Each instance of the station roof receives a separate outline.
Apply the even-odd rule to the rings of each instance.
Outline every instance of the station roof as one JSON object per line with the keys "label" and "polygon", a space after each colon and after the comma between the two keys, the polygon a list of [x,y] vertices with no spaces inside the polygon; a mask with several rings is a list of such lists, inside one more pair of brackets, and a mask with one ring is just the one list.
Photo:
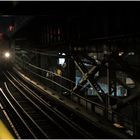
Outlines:
{"label": "station roof", "polygon": [[[140,6],[140,2],[126,1],[0,1],[0,32],[7,32],[7,30],[8,26],[14,23],[14,19],[15,19],[17,15],[47,15],[52,16],[50,15],[61,16],[67,16],[72,17],[70,16],[90,17],[93,21],[95,17],[96,23],[97,25],[101,24],[102,27],[106,23],[98,23],[103,21],[99,19],[107,18],[110,27],[113,23],[113,28],[115,23],[116,24],[126,24],[128,23],[130,27],[135,28],[139,27],[139,20]],[[124,25],[121,27],[126,26]],[[123,27],[122,30],[124,30]]]}

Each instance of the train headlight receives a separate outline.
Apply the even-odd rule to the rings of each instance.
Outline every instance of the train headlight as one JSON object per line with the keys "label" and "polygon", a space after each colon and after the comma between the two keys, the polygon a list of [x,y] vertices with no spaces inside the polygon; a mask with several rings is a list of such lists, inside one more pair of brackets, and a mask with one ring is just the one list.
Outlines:
{"label": "train headlight", "polygon": [[5,58],[9,58],[10,57],[10,53],[9,52],[5,52],[4,55]]}

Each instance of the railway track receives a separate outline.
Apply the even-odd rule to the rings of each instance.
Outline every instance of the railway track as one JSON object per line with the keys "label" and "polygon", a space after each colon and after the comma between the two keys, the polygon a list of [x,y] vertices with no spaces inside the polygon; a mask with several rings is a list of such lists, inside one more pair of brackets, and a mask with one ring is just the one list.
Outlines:
{"label": "railway track", "polygon": [[34,91],[29,88],[28,87],[28,86],[23,83],[18,79],[14,77],[11,73],[7,72],[5,75],[8,81],[4,83],[4,90],[3,94],[9,101],[14,107],[15,109],[19,114],[26,124],[29,130],[34,138],[93,138],[95,137],[91,134],[87,132],[82,128],[71,120],[65,115],[61,112],[49,104],[39,96],[36,93],[34,88]]}
{"label": "railway track", "polygon": [[[19,79],[22,77],[20,77],[15,73],[16,74],[12,73],[12,74],[8,72],[8,75],[13,79],[15,83],[17,83],[22,87],[19,87],[24,89],[24,92],[29,92],[30,94],[36,96],[33,98],[36,98],[35,103],[38,99],[41,101],[45,108],[43,109],[49,108],[50,108],[49,110],[53,111],[56,115],[58,117],[51,117],[55,120],[59,118],[61,115],[62,120],[66,120],[64,121],[71,126],[70,129],[70,130],[74,130],[69,133],[74,134],[74,138],[117,138],[119,137],[112,135],[114,134],[108,133],[107,132],[107,131],[102,130],[96,126],[95,127],[94,123],[89,120],[86,119],[80,114],[75,111],[73,111],[69,108],[67,106],[63,106],[63,105],[55,101],[44,94],[42,93],[32,85],[30,85],[27,81],[23,81],[23,79]],[[68,126],[64,127],[65,130],[68,130]],[[61,122],[58,124],[63,125],[63,122],[59,120]],[[41,107],[43,108],[43,106]],[[102,132],[102,136],[101,134]],[[79,135],[80,133],[80,137]]]}

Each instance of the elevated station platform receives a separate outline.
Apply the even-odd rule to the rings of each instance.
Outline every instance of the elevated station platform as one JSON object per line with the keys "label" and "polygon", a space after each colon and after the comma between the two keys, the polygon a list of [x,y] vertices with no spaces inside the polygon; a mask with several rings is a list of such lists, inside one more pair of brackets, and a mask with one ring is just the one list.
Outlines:
{"label": "elevated station platform", "polygon": [[0,122],[0,139],[14,139],[14,138],[8,129],[2,121],[1,119]]}
{"label": "elevated station platform", "polygon": [[0,102],[0,139],[18,139],[16,138],[20,139],[20,135],[19,137],[18,133],[12,123],[6,112],[4,108],[1,104]]}

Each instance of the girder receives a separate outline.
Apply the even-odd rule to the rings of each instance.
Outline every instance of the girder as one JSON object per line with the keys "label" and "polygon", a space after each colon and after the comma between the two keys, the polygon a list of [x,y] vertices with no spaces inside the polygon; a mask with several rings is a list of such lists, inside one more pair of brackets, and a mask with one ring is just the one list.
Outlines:
{"label": "girder", "polygon": [[[79,57],[74,55],[75,56],[72,56],[73,59],[77,67],[82,74],[83,75],[82,79],[79,84],[79,86],[74,87],[73,90],[75,91],[81,89],[81,85],[83,86],[86,82],[87,81],[88,81],[91,87],[95,90],[97,95],[101,102],[103,102],[103,100],[100,94],[103,93],[104,95],[104,92],[97,83],[96,81],[95,83],[94,76],[96,72],[97,72],[98,68],[97,66],[94,66],[88,71],[82,62]],[[91,79],[91,75],[93,76]]]}

